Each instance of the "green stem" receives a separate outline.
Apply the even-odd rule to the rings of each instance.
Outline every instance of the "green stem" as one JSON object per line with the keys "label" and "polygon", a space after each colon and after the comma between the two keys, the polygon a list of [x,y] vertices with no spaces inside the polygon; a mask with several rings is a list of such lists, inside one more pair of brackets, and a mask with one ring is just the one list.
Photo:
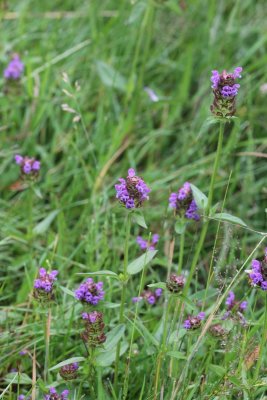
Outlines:
{"label": "green stem", "polygon": [[183,262],[184,252],[185,237],[185,233],[184,232],[180,235],[180,239],[179,256],[178,271],[178,275],[180,275],[182,271]]}
{"label": "green stem", "polygon": [[261,339],[259,354],[259,355],[256,366],[254,376],[254,381],[256,382],[258,379],[259,374],[262,362],[263,357],[263,353],[266,341],[267,335],[267,295],[265,295],[265,311],[264,318],[263,333]]}
{"label": "green stem", "polygon": [[[124,251],[124,265],[123,269],[122,286],[121,299],[119,317],[119,324],[123,323],[124,319],[124,310],[126,295],[126,289],[128,276],[127,272],[128,260],[128,255],[129,241],[131,225],[131,214],[129,213],[127,214],[126,225],[126,233]],[[119,341],[117,345],[116,354],[115,368],[114,377],[114,385],[116,389],[118,382],[118,372],[120,353],[121,341]]]}
{"label": "green stem", "polygon": [[51,309],[49,308],[46,318],[45,323],[45,354],[44,373],[44,382],[46,383],[48,379],[49,375],[48,371],[49,367],[49,357],[50,339],[50,335],[51,317]]}
{"label": "green stem", "polygon": [[[139,303],[137,302],[135,306],[135,311],[134,318],[131,335],[128,357],[126,367],[124,382],[123,389],[123,399],[127,399],[128,387],[130,364],[132,349],[134,337],[136,321],[138,313],[138,309]],[[138,297],[140,297],[144,287],[144,286],[146,267],[142,269],[142,273],[138,292]],[[146,266],[146,258],[145,256],[144,265]],[[149,240],[150,242],[150,238],[149,236]],[[147,253],[146,251],[146,255],[147,257]]]}
{"label": "green stem", "polygon": [[[219,135],[216,154],[213,169],[209,191],[208,200],[206,211],[207,218],[209,216],[210,212],[213,198],[215,182],[217,174],[222,150],[223,139],[224,125],[223,120],[220,124]],[[201,252],[206,236],[208,228],[209,222],[209,217],[204,223],[201,231],[199,240],[192,262],[188,278],[187,279],[184,290],[184,295],[186,296],[198,263],[199,256]]]}
{"label": "green stem", "polygon": [[160,382],[160,374],[161,370],[162,360],[166,351],[166,346],[168,334],[168,319],[171,307],[172,300],[172,296],[170,296],[168,300],[166,309],[165,314],[163,330],[162,341],[161,347],[157,360],[154,389],[154,400],[158,399],[157,398],[158,387]]}

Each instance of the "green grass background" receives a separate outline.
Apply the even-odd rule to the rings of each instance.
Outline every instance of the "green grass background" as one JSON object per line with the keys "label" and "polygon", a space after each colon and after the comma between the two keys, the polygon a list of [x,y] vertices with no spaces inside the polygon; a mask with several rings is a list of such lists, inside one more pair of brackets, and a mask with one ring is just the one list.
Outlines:
{"label": "green grass background", "polygon": [[[166,244],[169,240],[170,218],[167,211],[169,193],[189,180],[207,194],[216,150],[218,127],[207,120],[212,99],[210,75],[212,69],[232,71],[234,67],[242,66],[244,70],[238,97],[237,119],[226,126],[222,157],[216,184],[214,202],[221,205],[225,196],[225,210],[244,220],[251,229],[221,224],[215,249],[215,261],[219,270],[213,286],[229,281],[237,265],[241,264],[261,238],[257,231],[266,231],[266,211],[267,201],[266,166],[267,94],[261,93],[260,88],[267,80],[267,10],[265,1],[150,1],[106,0],[98,1],[44,1],[2,1],[0,8],[1,31],[0,64],[3,72],[12,52],[18,52],[25,64],[25,72],[19,89],[6,93],[4,78],[0,79],[1,148],[0,153],[1,226],[0,277],[2,306],[0,311],[3,353],[0,359],[3,376],[16,364],[19,350],[36,342],[40,364],[43,356],[42,329],[28,302],[36,267],[48,259],[60,272],[60,284],[72,290],[82,281],[76,273],[106,269],[119,272],[122,268],[125,212],[115,202],[114,185],[118,177],[125,176],[129,167],[134,167],[152,189],[149,203],[145,205],[144,213],[150,232],[161,234],[160,251],[155,268],[151,269],[146,283],[165,279],[167,268]],[[56,312],[63,315],[52,326],[52,365],[81,351],[81,345],[74,338],[77,327],[77,320],[68,296],[64,296]],[[34,156],[42,161],[42,166],[37,195],[33,199],[33,216],[30,212],[28,191],[14,190],[14,183],[19,179],[19,171],[13,160],[15,153]],[[204,288],[217,225],[211,223],[192,293]],[[151,371],[151,359],[143,354],[130,385],[130,399],[138,399],[143,382],[144,371]],[[185,246],[184,269],[188,269],[200,228],[191,227]],[[119,299],[119,286],[108,280],[107,298],[115,303]],[[143,230],[134,225],[130,242],[130,260],[139,254],[135,244],[135,236]],[[117,311],[109,308],[105,318],[107,325],[112,328],[117,322]],[[162,312],[156,307],[146,325],[153,330]],[[145,85],[152,88],[161,100],[153,104],[144,90]],[[245,278],[239,290],[240,296],[253,296]],[[131,309],[130,297],[136,294],[134,279],[129,286],[128,305]],[[260,306],[250,314],[254,324],[262,312],[260,300]],[[73,112],[63,111],[62,104],[67,104]],[[206,396],[212,396],[212,389],[207,385]],[[191,381],[197,384],[199,376],[193,374]],[[29,231],[35,227],[34,235],[29,241]],[[174,269],[177,262],[178,252],[175,248]],[[30,374],[30,365],[25,365],[25,370]],[[183,399],[200,397],[190,397],[188,391]],[[244,344],[249,347],[250,341],[246,338]],[[78,114],[80,121],[72,121]]]}

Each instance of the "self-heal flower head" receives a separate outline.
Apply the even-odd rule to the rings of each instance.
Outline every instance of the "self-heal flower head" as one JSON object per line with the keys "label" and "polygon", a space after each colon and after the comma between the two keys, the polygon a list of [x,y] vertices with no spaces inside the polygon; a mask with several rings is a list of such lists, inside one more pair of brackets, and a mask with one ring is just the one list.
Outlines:
{"label": "self-heal flower head", "polygon": [[75,292],[75,297],[82,302],[94,305],[97,305],[100,300],[103,300],[105,292],[103,290],[103,282],[101,282],[95,283],[93,279],[92,278],[88,278],[85,282],[80,285],[79,287]]}
{"label": "self-heal flower head", "polygon": [[265,248],[265,255],[262,261],[256,260],[258,259],[253,259],[251,263],[251,270],[247,271],[249,274],[250,282],[252,286],[261,288],[263,291],[267,291],[267,252]]}
{"label": "self-heal flower head", "polygon": [[184,321],[183,326],[185,329],[189,330],[193,330],[198,329],[201,325],[202,322],[205,318],[205,314],[204,312],[200,312],[197,316],[188,316],[186,320]]}
{"label": "self-heal flower head", "polygon": [[151,250],[155,250],[155,247],[159,240],[159,235],[157,234],[153,234],[151,240],[149,241],[144,239],[140,236],[137,236],[136,241],[139,246],[141,250],[147,250],[147,249]]}
{"label": "self-heal flower head", "polygon": [[85,330],[81,335],[82,338],[85,343],[92,347],[100,346],[102,344],[106,341],[106,337],[104,333],[104,329],[105,325],[103,321],[103,315],[102,313],[97,311],[92,311],[94,312],[86,313],[82,313],[82,318],[85,322]]}
{"label": "self-heal flower head", "polygon": [[19,80],[24,70],[24,65],[20,59],[19,55],[18,54],[14,54],[6,69],[4,71],[4,78],[8,80],[12,80],[14,81]]}
{"label": "self-heal flower head", "polygon": [[48,394],[44,396],[44,400],[68,400],[69,398],[69,391],[67,390],[66,389],[61,392],[61,394],[58,394],[55,388],[53,387],[52,386],[49,390],[49,394]]}
{"label": "self-heal flower head", "polygon": [[59,371],[60,376],[65,380],[69,380],[76,379],[78,375],[79,364],[77,362],[73,362],[75,363],[68,364],[61,367]]}
{"label": "self-heal flower head", "polygon": [[185,283],[185,279],[184,276],[180,275],[173,274],[170,275],[170,276],[166,283],[166,286],[169,291],[174,294],[176,294],[182,292]]}
{"label": "self-heal flower head", "polygon": [[47,302],[54,299],[54,282],[55,282],[57,278],[55,277],[58,275],[58,271],[56,270],[49,272],[44,268],[40,268],[39,271],[38,277],[34,282],[34,290],[33,294],[36,299],[41,302]]}
{"label": "self-heal flower head", "polygon": [[132,209],[141,207],[144,201],[149,199],[148,195],[150,190],[142,178],[136,176],[135,171],[132,167],[128,171],[128,175],[126,179],[122,178],[118,179],[120,183],[115,185],[116,194],[116,198],[128,209]]}
{"label": "self-heal flower head", "polygon": [[215,337],[218,338],[223,338],[227,336],[228,335],[228,331],[225,329],[219,324],[213,324],[209,329],[210,334]]}
{"label": "self-heal flower head", "polygon": [[230,291],[226,299],[225,303],[227,310],[223,315],[221,319],[224,320],[230,318],[239,320],[243,325],[246,324],[246,321],[243,315],[243,314],[247,308],[248,303],[249,302],[245,301],[240,302],[235,300],[235,295],[233,291]]}
{"label": "self-heal flower head", "polygon": [[132,298],[132,302],[135,303],[142,301],[140,300],[145,300],[148,304],[153,305],[157,302],[162,295],[163,290],[160,287],[153,292],[152,290],[144,290],[139,297],[134,297]]}
{"label": "self-heal flower head", "polygon": [[201,218],[200,217],[198,213],[198,208],[193,196],[190,184],[189,182],[185,182],[183,186],[176,192],[171,193],[170,197],[169,198],[169,207],[175,210],[175,214],[180,216],[184,216],[188,219],[191,219],[197,221]]}
{"label": "self-heal flower head", "polygon": [[226,117],[233,116],[236,110],[236,98],[240,85],[235,80],[241,78],[242,67],[236,67],[233,73],[229,73],[225,70],[220,74],[217,70],[213,70],[212,73],[211,79],[214,98],[213,104],[211,106],[211,110],[214,115],[222,117]]}
{"label": "self-heal flower head", "polygon": [[24,179],[30,180],[34,180],[38,177],[41,166],[41,162],[33,158],[25,157],[22,156],[18,154],[14,157],[16,164],[20,166],[21,176]]}

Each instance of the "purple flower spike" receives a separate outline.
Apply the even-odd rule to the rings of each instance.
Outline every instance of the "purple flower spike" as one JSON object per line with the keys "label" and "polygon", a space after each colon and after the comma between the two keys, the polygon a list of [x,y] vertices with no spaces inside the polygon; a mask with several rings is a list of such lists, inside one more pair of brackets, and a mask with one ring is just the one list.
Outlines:
{"label": "purple flower spike", "polygon": [[198,329],[201,325],[201,324],[205,317],[205,313],[204,312],[200,312],[197,316],[188,316],[186,320],[185,320],[183,325],[185,329],[190,330]]}
{"label": "purple flower spike", "polygon": [[185,182],[183,186],[176,192],[172,193],[171,194],[169,198],[169,206],[175,210],[175,214],[180,216],[184,216],[188,219],[191,219],[197,221],[201,218],[200,217],[198,213],[198,208],[193,196],[190,184],[189,182]]}
{"label": "purple flower spike", "polygon": [[24,400],[27,398],[22,394],[18,396],[18,400]]}
{"label": "purple flower spike", "polygon": [[146,240],[139,236],[136,239],[136,241],[139,246],[141,250],[147,250],[147,249],[151,250],[155,250],[155,247],[159,240],[159,235],[157,234],[153,234],[152,237],[151,241]]}
{"label": "purple flower spike", "polygon": [[155,295],[156,297],[160,297],[162,294],[163,290],[160,288],[159,288],[155,290]]}
{"label": "purple flower spike", "polygon": [[217,116],[224,117],[234,116],[236,109],[236,98],[240,85],[236,83],[236,79],[241,78],[242,67],[235,68],[233,73],[229,73],[224,70],[221,74],[216,70],[212,71],[211,79],[214,98],[213,104],[211,106],[211,112]]}
{"label": "purple flower spike", "polygon": [[[65,380],[69,380],[76,379],[78,374],[77,372],[79,368],[79,366],[77,362],[69,364],[67,364],[60,368],[59,373],[61,377]],[[60,395],[63,395],[63,391],[62,394]]]}
{"label": "purple flower spike", "polygon": [[135,171],[132,167],[128,171],[128,175],[126,179],[120,178],[119,181],[120,183],[115,185],[116,194],[116,198],[128,209],[138,208],[141,207],[144,201],[149,199],[148,194],[150,190],[143,180],[139,177],[135,175]]}
{"label": "purple flower spike", "polygon": [[201,320],[204,320],[205,318],[205,314],[206,316],[205,312],[201,312],[198,314],[198,318]]}
{"label": "purple flower spike", "polygon": [[183,327],[186,329],[191,329],[191,325],[190,320],[185,320],[183,324]]}
{"label": "purple flower spike", "polygon": [[47,395],[45,395],[44,400],[68,400],[69,391],[67,389],[63,390],[61,394],[58,394],[55,388],[53,387],[52,386],[49,390],[49,394]]}
{"label": "purple flower spike", "polygon": [[265,291],[267,290],[267,261],[266,248],[264,257],[262,261],[256,260],[258,259],[253,259],[251,263],[251,270],[247,271],[249,274],[250,282],[252,286],[260,288]]}
{"label": "purple flower spike", "polygon": [[22,157],[22,156],[17,154],[14,158],[16,163],[16,164],[20,166],[21,176],[22,178],[26,179],[35,180],[38,176],[41,165],[40,161],[37,160],[33,158],[26,157]]}
{"label": "purple flower spike", "polygon": [[245,320],[243,316],[243,314],[247,307],[248,303],[247,301],[240,302],[235,300],[235,295],[233,291],[230,291],[227,298],[225,302],[226,307],[227,305],[227,310],[223,315],[221,319],[225,320],[229,318],[236,319],[237,319],[242,325]]}
{"label": "purple flower spike", "polygon": [[47,272],[45,268],[40,268],[38,277],[34,282],[34,290],[33,294],[35,298],[41,302],[47,302],[54,299],[54,295],[53,291],[54,287],[54,283],[56,280],[56,276],[58,273],[57,269],[51,272],[52,273]]}
{"label": "purple flower spike", "polygon": [[22,74],[24,69],[24,65],[20,59],[18,54],[14,54],[6,69],[4,71],[4,78],[8,80],[19,80]]}
{"label": "purple flower spike", "polygon": [[88,278],[85,282],[81,284],[77,290],[75,292],[75,297],[82,302],[94,305],[97,305],[100,300],[103,300],[105,292],[103,290],[103,282],[101,282],[95,283],[93,279],[92,278]]}
{"label": "purple flower spike", "polygon": [[135,303],[139,302],[144,299],[148,304],[153,305],[158,301],[162,294],[162,289],[156,289],[154,292],[150,290],[144,290],[141,295],[141,296],[132,298],[132,302]]}

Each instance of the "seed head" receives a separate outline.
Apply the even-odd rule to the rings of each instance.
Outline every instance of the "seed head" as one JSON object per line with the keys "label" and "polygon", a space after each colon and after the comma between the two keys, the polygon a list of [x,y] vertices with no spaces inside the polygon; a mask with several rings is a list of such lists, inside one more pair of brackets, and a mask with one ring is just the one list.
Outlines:
{"label": "seed head", "polygon": [[76,379],[78,374],[77,372],[79,367],[78,363],[76,362],[64,366],[60,368],[60,369],[59,373],[61,377],[65,380],[69,380]]}
{"label": "seed head", "polygon": [[94,312],[86,313],[86,312],[82,314],[82,318],[85,322],[85,330],[81,335],[82,338],[84,342],[86,342],[89,346],[94,347],[99,346],[105,342],[106,341],[106,337],[104,333],[104,329],[105,325],[103,321],[103,315],[102,313],[97,311],[92,311]]}
{"label": "seed head", "polygon": [[172,293],[178,293],[182,291],[185,283],[185,279],[184,276],[180,275],[177,275],[173,273],[174,274],[171,274],[166,284],[167,289]]}

